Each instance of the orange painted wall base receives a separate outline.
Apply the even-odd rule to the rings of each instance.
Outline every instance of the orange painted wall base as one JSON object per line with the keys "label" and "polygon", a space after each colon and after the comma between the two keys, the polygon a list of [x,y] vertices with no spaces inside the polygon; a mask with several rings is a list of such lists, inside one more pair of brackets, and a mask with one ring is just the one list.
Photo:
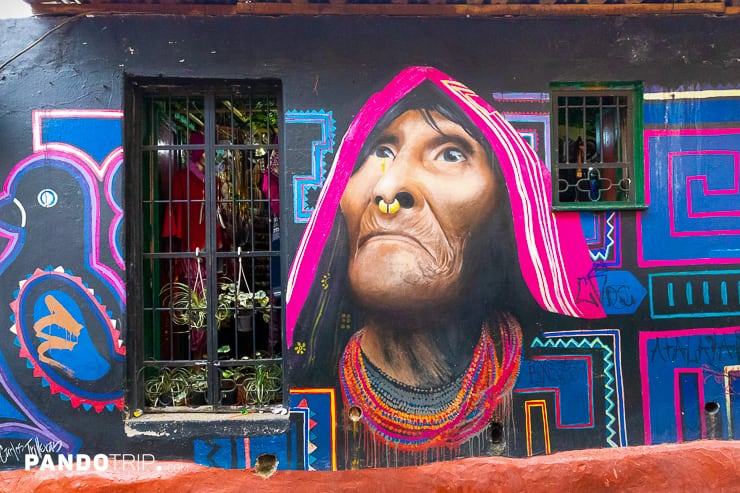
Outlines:
{"label": "orange painted wall base", "polygon": [[225,470],[178,462],[151,462],[142,470],[135,470],[131,465],[124,471],[92,472],[21,470],[0,472],[0,492],[66,493],[71,492],[186,492],[289,492],[304,493],[350,491],[388,492],[397,493],[415,491],[428,492],[588,492],[612,491],[619,492],[740,492],[740,442],[714,441],[702,441],[683,444],[574,451],[523,459],[491,458],[473,458],[416,467],[331,472],[278,471],[267,479],[258,476],[251,470]]}

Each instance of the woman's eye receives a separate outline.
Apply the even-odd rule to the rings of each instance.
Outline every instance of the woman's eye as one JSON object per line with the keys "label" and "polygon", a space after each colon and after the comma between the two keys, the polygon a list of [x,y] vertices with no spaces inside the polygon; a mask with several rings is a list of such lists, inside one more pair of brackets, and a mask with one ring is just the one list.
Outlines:
{"label": "woman's eye", "polygon": [[389,159],[393,159],[394,155],[393,151],[387,146],[381,145],[375,148],[374,155],[379,158]]}
{"label": "woman's eye", "polygon": [[461,162],[466,160],[466,156],[463,152],[458,149],[454,148],[446,149],[440,154],[440,157],[443,161],[455,163]]}

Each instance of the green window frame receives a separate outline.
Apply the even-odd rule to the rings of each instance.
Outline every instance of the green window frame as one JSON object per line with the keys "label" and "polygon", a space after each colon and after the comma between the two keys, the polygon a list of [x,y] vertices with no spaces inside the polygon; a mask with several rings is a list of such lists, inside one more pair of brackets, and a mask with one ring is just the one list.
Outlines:
{"label": "green window frame", "polygon": [[590,210],[641,209],[646,207],[645,201],[642,134],[643,122],[643,84],[639,81],[623,82],[553,82],[550,86],[551,108],[553,210]]}

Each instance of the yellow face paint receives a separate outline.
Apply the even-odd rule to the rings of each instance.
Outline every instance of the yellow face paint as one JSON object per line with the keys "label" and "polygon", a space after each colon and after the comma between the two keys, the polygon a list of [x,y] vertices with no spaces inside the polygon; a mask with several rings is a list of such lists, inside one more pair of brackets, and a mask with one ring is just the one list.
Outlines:
{"label": "yellow face paint", "polygon": [[381,165],[381,173],[384,173],[385,171],[386,166],[386,162],[387,161],[383,160],[380,165]]}

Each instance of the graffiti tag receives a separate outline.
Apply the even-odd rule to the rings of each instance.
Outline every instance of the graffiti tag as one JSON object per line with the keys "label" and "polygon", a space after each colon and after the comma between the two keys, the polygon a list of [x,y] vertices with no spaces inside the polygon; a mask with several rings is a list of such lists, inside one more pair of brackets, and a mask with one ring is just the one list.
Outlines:
{"label": "graffiti tag", "polygon": [[740,353],[740,338],[737,334],[721,335],[707,335],[692,337],[672,337],[655,339],[649,352],[651,362],[657,361],[694,364],[727,361],[736,361]]}
{"label": "graffiti tag", "polygon": [[4,445],[0,444],[0,464],[7,464],[11,459],[18,463],[22,462],[26,455],[31,455],[40,456],[50,454],[55,454],[61,451],[63,446],[61,440],[50,442],[43,442],[36,437],[23,442],[17,442]]}

